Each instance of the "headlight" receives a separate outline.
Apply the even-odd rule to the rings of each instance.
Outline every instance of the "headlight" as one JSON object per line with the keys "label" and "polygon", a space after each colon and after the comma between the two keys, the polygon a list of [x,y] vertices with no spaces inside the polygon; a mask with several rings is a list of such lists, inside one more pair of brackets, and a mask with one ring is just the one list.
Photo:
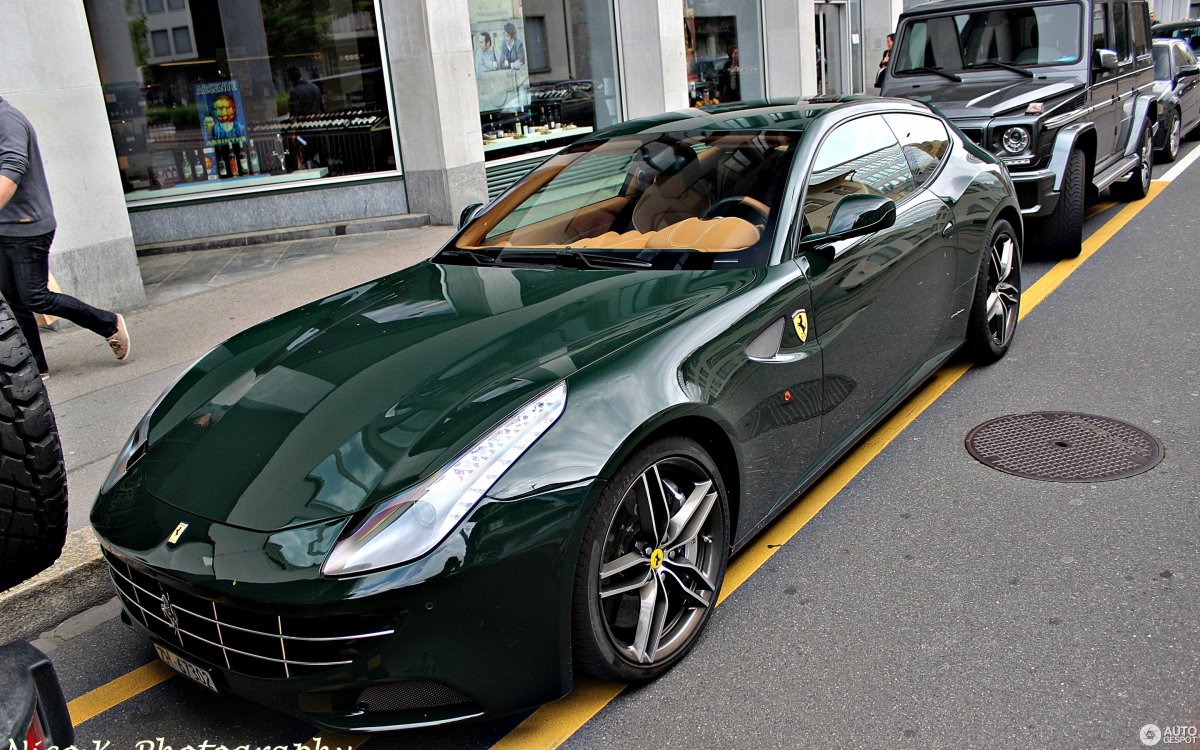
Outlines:
{"label": "headlight", "polygon": [[1030,136],[1029,131],[1022,127],[1010,127],[1003,133],[1002,140],[1003,149],[1012,154],[1018,154],[1023,153],[1028,149],[1030,141]]}
{"label": "headlight", "polygon": [[560,416],[565,406],[566,386],[564,381],[532,400],[444,467],[417,485],[382,503],[348,536],[337,543],[322,568],[322,574],[329,576],[349,575],[401,564],[419,558],[440,543],[474,507],[504,473]]}

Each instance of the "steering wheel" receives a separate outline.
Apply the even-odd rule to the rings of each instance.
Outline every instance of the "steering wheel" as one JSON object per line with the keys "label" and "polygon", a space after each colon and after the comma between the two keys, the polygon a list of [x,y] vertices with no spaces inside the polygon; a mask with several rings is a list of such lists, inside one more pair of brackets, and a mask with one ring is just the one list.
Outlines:
{"label": "steering wheel", "polygon": [[705,220],[725,215],[728,208],[746,209],[733,212],[749,215],[748,220],[761,231],[766,228],[770,215],[770,208],[762,202],[752,197],[745,195],[736,195],[723,198],[712,204],[700,217]]}

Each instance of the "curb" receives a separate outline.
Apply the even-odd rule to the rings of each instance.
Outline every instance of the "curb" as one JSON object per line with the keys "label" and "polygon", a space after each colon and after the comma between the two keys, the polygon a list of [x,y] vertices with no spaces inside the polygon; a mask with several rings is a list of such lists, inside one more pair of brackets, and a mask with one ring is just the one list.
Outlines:
{"label": "curb", "polygon": [[27,581],[0,593],[0,643],[21,639],[32,639],[60,624],[71,617],[113,598],[115,591],[100,552],[99,544],[90,527],[85,527],[69,534],[60,557],[53,566]]}

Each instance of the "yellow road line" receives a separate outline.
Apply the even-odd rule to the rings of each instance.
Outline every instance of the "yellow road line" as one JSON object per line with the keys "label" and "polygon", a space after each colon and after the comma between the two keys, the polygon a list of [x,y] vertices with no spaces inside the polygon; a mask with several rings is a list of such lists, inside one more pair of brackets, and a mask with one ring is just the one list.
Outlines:
{"label": "yellow road line", "polygon": [[176,675],[174,671],[161,662],[153,661],[68,702],[68,708],[72,724],[78,726]]}
{"label": "yellow road line", "polygon": [[[718,606],[798,532],[916,418],[939,398],[971,368],[968,363],[956,363],[944,367],[805,494],[803,498],[759,535],[730,562],[718,601]],[[569,695],[536,710],[496,744],[494,748],[521,748],[553,750],[558,747],[617,696],[626,685],[580,680]],[[1060,261],[1022,295],[1021,319],[1033,310],[1071,274],[1162,192],[1168,183],[1155,181],[1146,199],[1129,204],[1085,241],[1079,258]],[[1116,205],[1111,203],[1094,206],[1092,216]]]}
{"label": "yellow road line", "polygon": [[1114,201],[1107,201],[1094,205],[1088,209],[1085,214],[1085,218],[1091,218],[1109,209],[1118,204]]}

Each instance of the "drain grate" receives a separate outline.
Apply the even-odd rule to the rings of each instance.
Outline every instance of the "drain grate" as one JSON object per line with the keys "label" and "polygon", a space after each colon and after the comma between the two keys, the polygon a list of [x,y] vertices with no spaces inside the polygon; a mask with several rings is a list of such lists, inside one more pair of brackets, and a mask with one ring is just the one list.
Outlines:
{"label": "drain grate", "polygon": [[1068,412],[1035,412],[1030,414],[1009,415],[990,420],[972,429],[965,439],[966,448],[973,457],[985,465],[1013,475],[1039,480],[1065,482],[1098,482],[1125,478],[1147,471],[1159,463],[1163,455],[1162,446],[1153,436],[1130,424],[1106,417]]}

